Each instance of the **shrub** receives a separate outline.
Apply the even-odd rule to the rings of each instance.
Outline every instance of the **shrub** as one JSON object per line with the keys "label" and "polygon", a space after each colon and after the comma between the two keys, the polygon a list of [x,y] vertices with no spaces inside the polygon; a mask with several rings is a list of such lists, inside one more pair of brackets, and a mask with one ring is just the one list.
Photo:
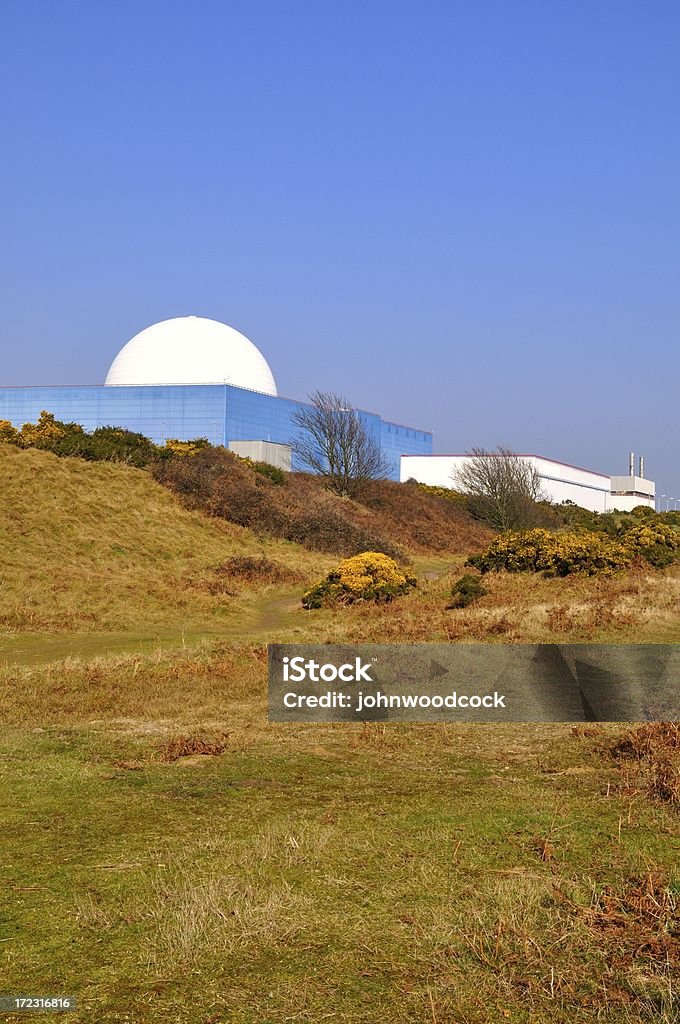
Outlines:
{"label": "shrub", "polygon": [[397,559],[404,558],[401,549],[373,531],[345,518],[314,495],[301,495],[292,488],[277,486],[269,476],[254,471],[245,460],[222,448],[210,448],[189,459],[174,459],[154,465],[153,472],[157,479],[183,497],[191,506],[200,508],[209,515],[219,517],[261,533],[295,542],[313,550],[348,556],[367,550],[379,550]]}
{"label": "shrub", "polygon": [[[359,500],[360,505],[376,514],[376,522],[370,528],[415,553],[439,551],[449,554],[482,550],[492,538],[491,530],[470,517],[461,501],[437,494],[416,484],[381,481],[367,485]],[[372,542],[357,550],[378,550]],[[378,548],[391,554],[385,547]]]}
{"label": "shrub", "polygon": [[632,509],[630,514],[637,519],[644,519],[655,518],[657,514],[654,508],[646,505],[637,505]]}
{"label": "shrub", "polygon": [[483,573],[493,570],[542,572],[547,576],[565,576],[571,574],[598,575],[609,575],[626,567],[631,561],[632,553],[622,544],[601,533],[588,531],[553,533],[539,528],[523,532],[508,531],[495,539],[483,554],[471,557],[467,562],[476,567]]}
{"label": "shrub", "polygon": [[143,434],[115,426],[105,426],[95,429],[89,437],[89,445],[83,454],[85,458],[98,461],[114,461],[123,462],[136,467],[142,468],[161,459],[170,458],[171,452],[156,445]]}
{"label": "shrub", "polygon": [[543,529],[520,532],[509,531],[496,538],[483,554],[474,556],[467,561],[484,573],[493,570],[542,572],[548,576],[564,576],[577,573],[588,575],[608,575],[627,567],[635,558],[642,558],[655,568],[663,568],[680,558],[680,533],[668,524],[645,517],[645,521],[620,528],[614,538],[607,532],[581,530],[552,533]]}
{"label": "shrub", "polygon": [[9,420],[4,420],[0,420],[0,443],[7,443],[15,445],[20,445],[20,437],[19,433]]}
{"label": "shrub", "polygon": [[237,456],[241,463],[242,463],[254,472],[258,473],[278,485],[286,484],[286,474],[282,469],[264,461],[253,460],[249,457]]}
{"label": "shrub", "polygon": [[271,527],[275,534],[283,517],[276,517],[276,509],[272,507],[271,493],[275,490],[270,481],[259,475],[252,473],[239,457],[223,448],[210,447],[199,451],[190,458],[181,458],[155,464],[153,470],[156,479],[183,497],[192,505],[200,508],[209,515],[226,519],[241,526],[246,526],[258,530],[267,530]]}
{"label": "shrub", "polygon": [[648,520],[631,527],[624,534],[622,540],[628,550],[634,555],[639,555],[656,568],[664,568],[680,557],[680,533],[671,526],[657,521],[652,522]]}
{"label": "shrub", "polygon": [[286,483],[286,474],[282,469],[266,462],[254,461],[252,464],[253,471],[267,478],[277,485],[282,485]]}
{"label": "shrub", "polygon": [[479,578],[472,574],[464,574],[453,586],[451,592],[452,600],[449,608],[463,608],[467,607],[489,593],[488,589],[484,586]]}
{"label": "shrub", "polygon": [[210,443],[206,437],[202,437],[184,441],[174,438],[166,439],[165,445],[165,449],[173,455],[184,456],[194,456],[205,449],[211,447]]}
{"label": "shrub", "polygon": [[415,577],[400,568],[394,560],[379,552],[368,551],[344,560],[321,581],[308,590],[303,596],[302,601],[304,607],[309,609],[336,604],[347,604],[359,601],[390,601],[395,597],[408,593],[416,584]]}
{"label": "shrub", "polygon": [[56,442],[64,438],[68,433],[84,435],[83,428],[75,424],[65,424],[55,420],[55,415],[43,410],[40,415],[36,424],[25,423],[19,433],[21,447],[50,448]]}
{"label": "shrub", "polygon": [[251,464],[222,447],[212,447],[199,452],[192,458],[171,458],[153,464],[152,471],[157,480],[177,493],[185,503],[206,513],[248,527],[254,531],[298,543],[310,549],[347,557],[366,551],[378,551],[405,562],[404,549],[420,553],[433,551],[458,552],[480,550],[491,537],[490,531],[470,519],[457,503],[422,491],[418,488],[390,481],[373,482],[365,486],[360,502],[338,498],[328,493],[321,478],[299,473],[285,473],[285,484],[279,487],[270,476],[254,471]]}
{"label": "shrub", "polygon": [[620,513],[599,513],[581,507],[570,501],[566,501],[561,504],[552,506],[557,521],[556,526],[564,525],[572,530],[587,530],[593,532],[603,532],[613,537],[620,533]]}
{"label": "shrub", "polygon": [[419,490],[425,493],[444,498],[455,503],[465,510],[468,505],[468,496],[459,491],[449,487],[427,484],[413,481]]}
{"label": "shrub", "polygon": [[53,414],[43,410],[35,424],[25,422],[20,431],[14,431],[6,421],[0,422],[0,440],[7,440],[24,448],[35,448],[48,451],[61,457],[75,456],[94,461],[120,461],[140,468],[160,459],[171,457],[171,451],[159,447],[144,435],[116,426],[102,426],[89,433],[80,424],[58,421]]}
{"label": "shrub", "polygon": [[400,547],[376,533],[346,519],[323,504],[307,513],[300,514],[289,519],[280,531],[286,539],[300,544],[311,550],[354,556],[368,550],[380,552],[397,561],[405,561],[404,553]]}
{"label": "shrub", "polygon": [[668,511],[657,513],[657,521],[680,528],[680,510],[668,510]]}

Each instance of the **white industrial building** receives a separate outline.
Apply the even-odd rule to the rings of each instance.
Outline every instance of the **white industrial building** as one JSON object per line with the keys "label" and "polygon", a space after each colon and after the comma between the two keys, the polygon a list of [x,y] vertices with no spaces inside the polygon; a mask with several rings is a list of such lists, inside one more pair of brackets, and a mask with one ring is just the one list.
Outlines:
{"label": "white industrial building", "polygon": [[[513,457],[523,458],[534,467],[540,478],[543,495],[549,501],[556,504],[568,501],[595,512],[628,511],[639,505],[655,508],[655,483],[643,477],[645,461],[640,457],[639,472],[636,476],[634,456],[631,452],[628,476],[609,476],[534,454],[519,454]],[[456,489],[456,480],[461,467],[476,456],[468,454],[449,455],[402,455],[400,477],[402,482],[412,479],[425,484]],[[494,455],[495,459],[509,456]]]}

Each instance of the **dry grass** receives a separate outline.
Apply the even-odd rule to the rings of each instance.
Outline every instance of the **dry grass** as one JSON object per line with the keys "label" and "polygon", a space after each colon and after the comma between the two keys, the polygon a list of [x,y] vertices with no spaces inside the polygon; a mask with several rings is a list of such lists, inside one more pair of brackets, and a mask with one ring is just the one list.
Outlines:
{"label": "dry grass", "polygon": [[85,660],[69,659],[44,666],[0,667],[0,679],[6,687],[7,698],[0,707],[0,724],[18,726],[29,721],[38,726],[98,719],[141,720],[157,722],[159,731],[176,733],[179,725],[223,721],[226,708],[239,705],[247,718],[263,718],[265,696],[266,648],[241,646],[222,651],[219,646],[184,652],[159,652],[149,655],[123,655]]}
{"label": "dry grass", "polygon": [[[153,481],[149,473],[114,463],[90,463],[74,458],[61,458],[36,450],[21,451],[9,445],[0,445],[0,629],[7,631],[81,631],[148,628],[213,626],[231,615],[230,597],[191,587],[192,579],[208,574],[228,557],[262,557],[262,547],[248,530],[184,509],[168,490]],[[301,574],[318,572],[319,558],[290,543],[269,542],[266,555],[283,568]]]}
{"label": "dry grass", "polygon": [[633,788],[642,790],[653,798],[667,803],[675,808],[680,808],[680,726],[675,722],[647,723],[639,728],[631,730],[611,744],[607,748],[616,759],[624,762],[633,761],[633,778],[626,772],[625,788],[629,791]]}
{"label": "dry grass", "polygon": [[630,641],[674,640],[680,636],[680,565],[661,572],[648,570],[604,579],[586,578],[546,579],[528,574],[489,573],[483,579],[490,592],[467,609],[450,609],[450,588],[460,570],[435,580],[422,580],[414,593],[387,606],[348,608],[332,615],[321,611],[307,613],[319,636],[326,640],[365,642],[453,642],[480,641],[521,642],[581,642],[609,640]]}
{"label": "dry grass", "polygon": [[285,944],[304,928],[309,902],[286,882],[268,887],[243,885],[224,875],[198,880],[192,864],[182,869],[175,869],[172,880],[164,875],[158,886],[155,904],[151,904],[149,912],[153,920],[153,943],[149,958],[151,966],[165,970],[170,966],[190,966],[202,960],[206,946],[216,955],[227,955],[247,944],[268,945]]}
{"label": "dry grass", "polygon": [[[228,955],[238,949],[284,946],[308,928],[310,918],[318,917],[320,908],[317,900],[286,878],[290,870],[305,865],[310,869],[319,869],[332,835],[330,827],[293,827],[273,825],[243,841],[225,842],[223,838],[208,834],[200,841],[198,871],[195,850],[191,858],[174,851],[166,851],[166,868],[152,879],[152,896],[145,908],[145,915],[152,922],[154,939],[150,957],[151,966],[167,968],[168,964],[185,966],[202,962],[207,947],[214,954]],[[220,859],[219,874],[207,866],[217,852]]]}
{"label": "dry grass", "polygon": [[[442,554],[468,554],[482,550],[494,535],[491,531],[449,500],[423,491],[418,488],[389,481],[377,481],[367,485],[359,500],[333,499],[337,508],[364,529],[381,533],[412,555]],[[298,474],[293,477],[293,485],[304,503],[319,501],[320,481],[313,476]]]}
{"label": "dry grass", "polygon": [[218,756],[224,753],[227,748],[228,732],[218,732],[213,734],[193,734],[173,737],[160,745],[158,752],[162,761],[167,762],[176,762],[181,758],[199,755],[208,756]]}
{"label": "dry grass", "polygon": [[663,722],[659,723],[648,723],[638,728],[633,729],[627,732],[610,745],[609,750],[617,758],[626,757],[635,759],[639,761],[654,758],[672,752],[680,752],[680,726],[675,722]]}
{"label": "dry grass", "polygon": [[[677,1020],[678,1004],[672,980],[680,962],[680,941],[677,896],[667,883],[654,874],[617,886],[600,886],[584,877],[578,885],[561,879],[529,874],[500,878],[477,908],[470,908],[469,922],[463,932],[466,945],[482,967],[497,965],[499,991],[510,1006],[519,998],[536,1021],[546,1019],[550,1005],[557,1019],[574,1020],[593,1013],[593,1019],[638,1020],[648,1017],[662,1024]],[[540,939],[547,906],[551,908],[553,940]],[[585,891],[589,883],[593,890],[588,903]]]}
{"label": "dry grass", "polygon": [[522,1024],[671,1024],[678,1007],[671,981],[676,952],[675,817],[667,806],[633,795],[620,786],[622,770],[605,748],[620,739],[614,726],[579,731],[557,724],[486,727],[456,723],[426,726],[269,724],[265,712],[265,648],[240,647],[57,664],[1,674],[5,728],[0,756],[0,858],[8,884],[4,910],[10,942],[0,944],[0,967],[6,986],[66,985],[81,1001],[74,1024],[129,1021],[227,1024],[321,1020],[330,1013],[345,1024],[518,1021]]}
{"label": "dry grass", "polygon": [[212,569],[203,583],[212,594],[236,594],[244,587],[262,590],[272,585],[283,584],[307,583],[310,577],[297,569],[274,560],[263,555],[238,555],[230,558]]}

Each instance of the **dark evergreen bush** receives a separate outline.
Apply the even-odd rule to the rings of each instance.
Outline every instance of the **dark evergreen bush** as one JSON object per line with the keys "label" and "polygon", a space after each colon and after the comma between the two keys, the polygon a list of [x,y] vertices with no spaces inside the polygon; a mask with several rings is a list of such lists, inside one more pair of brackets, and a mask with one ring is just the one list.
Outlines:
{"label": "dark evergreen bush", "polygon": [[267,478],[277,485],[282,485],[286,483],[286,473],[280,468],[266,462],[254,461],[250,464],[253,471]]}
{"label": "dark evergreen bush", "polygon": [[484,586],[479,578],[472,574],[464,574],[453,586],[451,592],[452,601],[449,608],[464,608],[475,602],[484,596],[489,593],[488,589]]}

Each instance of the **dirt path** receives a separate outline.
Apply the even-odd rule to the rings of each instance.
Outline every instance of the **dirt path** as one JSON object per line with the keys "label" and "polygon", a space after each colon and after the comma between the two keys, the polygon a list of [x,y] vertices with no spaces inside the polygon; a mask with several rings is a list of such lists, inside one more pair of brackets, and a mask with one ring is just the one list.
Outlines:
{"label": "dirt path", "polygon": [[242,616],[236,615],[221,626],[209,625],[204,628],[194,626],[187,630],[169,629],[129,632],[49,633],[26,633],[0,634],[0,666],[45,664],[69,658],[90,659],[115,655],[148,654],[160,650],[175,650],[197,646],[203,641],[266,639],[267,635],[288,625],[294,625],[295,615],[300,609],[299,592],[292,592],[264,595],[249,606],[244,606]]}
{"label": "dirt path", "polygon": [[[0,634],[0,666],[45,664],[68,658],[92,659],[101,657],[197,647],[202,642],[257,640],[264,643],[274,634],[304,623],[300,599],[300,586],[258,596],[244,595],[243,602],[235,607],[232,615],[221,624],[192,625],[186,629],[169,627],[131,632],[35,633]],[[414,567],[420,579],[426,581],[438,580],[458,564],[454,559],[414,559]]]}

